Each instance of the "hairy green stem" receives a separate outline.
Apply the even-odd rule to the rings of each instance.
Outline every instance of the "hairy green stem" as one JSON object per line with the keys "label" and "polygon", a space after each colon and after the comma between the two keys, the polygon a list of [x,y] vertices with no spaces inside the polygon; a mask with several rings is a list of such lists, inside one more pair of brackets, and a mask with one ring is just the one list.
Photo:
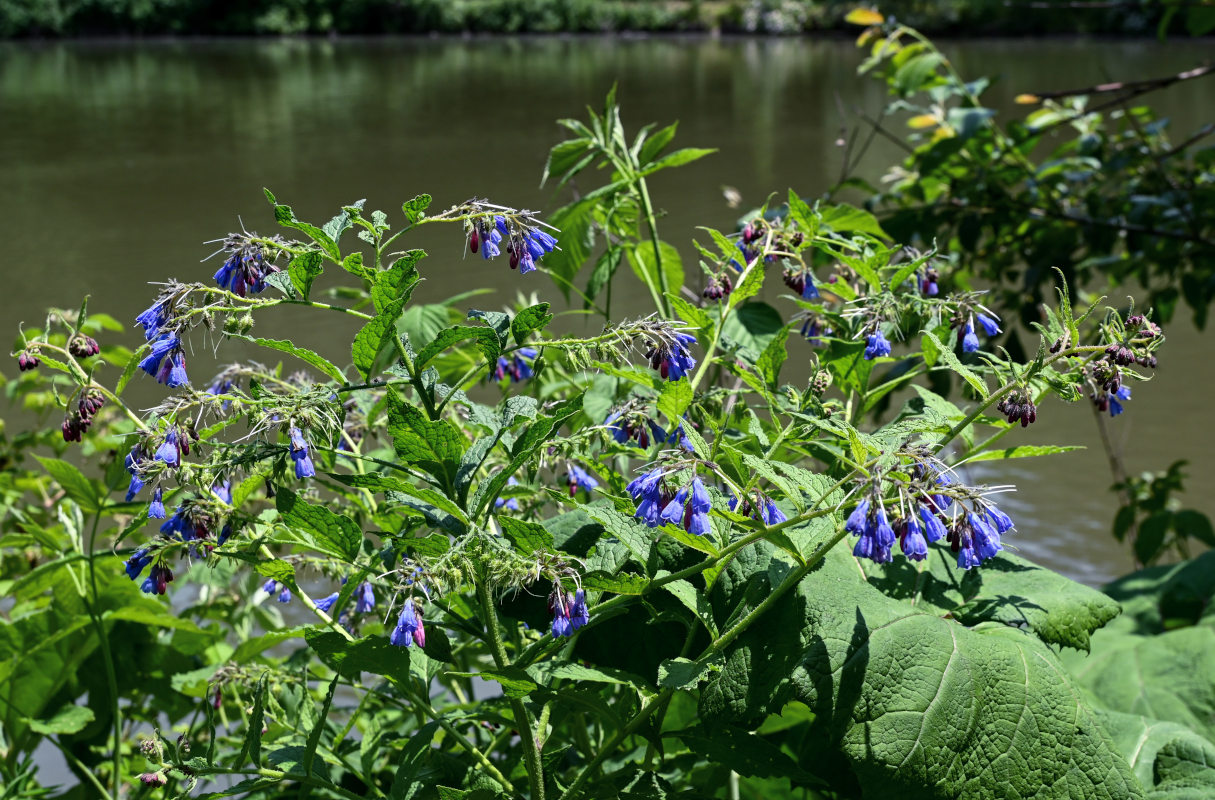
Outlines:
{"label": "hairy green stem", "polygon": [[[543,768],[534,730],[526,708],[520,699],[512,698],[510,704],[523,744],[532,800],[544,800],[544,783]],[[476,580],[476,591],[479,601],[482,606],[486,625],[488,630],[492,656],[497,668],[502,669],[510,665],[496,617],[496,610],[483,577]]]}

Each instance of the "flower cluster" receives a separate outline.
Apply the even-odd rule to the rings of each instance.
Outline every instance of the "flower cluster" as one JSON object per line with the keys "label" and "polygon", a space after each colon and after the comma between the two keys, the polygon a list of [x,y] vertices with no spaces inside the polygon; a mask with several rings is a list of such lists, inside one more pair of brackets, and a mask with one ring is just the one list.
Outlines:
{"label": "flower cluster", "polygon": [[710,532],[709,512],[711,508],[711,499],[704,484],[699,477],[694,475],[690,482],[672,491],[664,479],[672,472],[662,467],[656,467],[628,483],[627,490],[638,505],[634,515],[645,522],[648,527],[657,527],[665,523],[676,524],[693,534],[702,536]]}
{"label": "flower cluster", "polygon": [[[878,564],[890,563],[896,541],[907,558],[918,561],[927,557],[928,545],[943,539],[948,542],[960,568],[969,569],[1003,550],[1001,536],[1014,527],[1010,518],[976,490],[953,485],[953,480],[944,472],[934,472],[919,465],[913,471],[917,478],[914,485],[901,492],[900,508],[909,510],[893,519],[889,518],[880,494],[876,491],[861,500],[846,521],[845,529],[857,538],[853,551],[855,557],[868,559]],[[953,493],[966,497],[971,510],[965,508],[961,500],[955,501]]]}
{"label": "flower cluster", "polygon": [[886,357],[890,355],[891,351],[891,342],[885,337],[880,328],[875,328],[867,335],[864,356],[865,360],[872,360],[879,357]]}
{"label": "flower cluster", "polygon": [[1019,390],[1006,395],[997,406],[997,410],[1006,416],[1009,423],[1015,423],[1019,421],[1023,428],[1036,421],[1037,415],[1037,408],[1028,393]]}
{"label": "flower cluster", "polygon": [[412,596],[406,599],[397,620],[397,623],[389,637],[390,643],[396,646],[410,647],[413,643],[425,648],[426,636],[424,622]]}
{"label": "flower cluster", "polygon": [[808,268],[797,268],[790,266],[783,271],[783,279],[787,287],[796,293],[804,300],[818,299],[820,295],[815,284],[813,273]]}
{"label": "flower cluster", "polygon": [[574,632],[578,630],[589,622],[589,612],[586,602],[584,589],[580,588],[571,593],[564,591],[559,582],[555,583],[553,590],[549,597],[548,604],[549,610],[553,617],[551,625],[551,635],[555,638],[572,636]]}
{"label": "flower cluster", "polygon": [[670,339],[651,339],[645,355],[651,367],[659,372],[663,379],[676,381],[689,374],[696,364],[696,360],[691,356],[688,346],[697,342],[694,336],[676,331]]}
{"label": "flower cluster", "polygon": [[248,233],[232,233],[225,238],[221,252],[229,254],[213,278],[219,286],[243,297],[250,293],[257,294],[265,289],[267,276],[280,270],[272,261],[282,250],[277,251],[272,258],[267,259],[267,249],[257,239],[257,235]]}
{"label": "flower cluster", "polygon": [[185,365],[185,358],[180,337],[176,333],[164,332],[151,341],[151,348],[147,356],[139,363],[139,367],[159,382],[171,388],[176,388],[189,383]]}
{"label": "flower cluster", "polygon": [[530,347],[522,347],[509,357],[500,355],[490,373],[491,380],[500,381],[509,376],[511,383],[515,383],[532,378],[534,375],[533,364],[538,355],[538,350]]}
{"label": "flower cluster", "polygon": [[975,330],[975,321],[977,320],[980,326],[988,337],[993,337],[1001,332],[997,317],[984,309],[967,315],[963,324],[962,345],[963,352],[971,353],[980,350],[980,342]]}
{"label": "flower cluster", "polygon": [[68,344],[68,350],[70,354],[77,358],[86,358],[100,354],[100,349],[99,344],[91,337],[82,334],[78,334],[72,337]]}
{"label": "flower cluster", "polygon": [[147,548],[142,548],[130,556],[125,563],[125,569],[128,576],[132,581],[137,580],[146,567],[152,566],[140,589],[145,593],[161,595],[166,593],[168,583],[173,581],[174,577],[172,570],[159,562],[155,562],[155,558]]}
{"label": "flower cluster", "polygon": [[570,463],[567,470],[566,479],[570,497],[574,497],[579,489],[583,490],[588,497],[592,491],[599,487],[599,481],[583,468],[575,464]]}
{"label": "flower cluster", "polygon": [[[500,214],[494,215],[492,226],[484,216],[467,223],[468,246],[471,253],[480,252],[483,258],[491,259],[501,254],[503,248],[508,253],[511,269],[518,269],[521,275],[537,270],[536,262],[546,254],[557,248],[557,239],[532,222],[531,217],[525,212],[510,217]],[[471,206],[478,211],[479,206]]]}
{"label": "flower cluster", "polygon": [[766,525],[774,525],[786,521],[787,517],[770,498],[756,490],[754,498],[747,496],[740,506],[738,498],[727,488],[728,504],[730,509],[746,516],[759,519]]}
{"label": "flower cluster", "polygon": [[290,453],[294,463],[295,477],[299,479],[314,477],[316,473],[315,468],[309,454],[310,449],[299,427],[291,426],[288,431],[290,440]]}
{"label": "flower cluster", "polygon": [[62,434],[65,442],[81,442],[83,434],[89,429],[96,414],[105,403],[105,398],[97,389],[89,389],[81,392],[75,408],[69,411],[62,424]]}
{"label": "flower cluster", "polygon": [[289,603],[293,596],[289,587],[274,580],[270,579],[263,584],[262,589],[267,595],[273,596],[277,595],[277,602],[284,604]]}

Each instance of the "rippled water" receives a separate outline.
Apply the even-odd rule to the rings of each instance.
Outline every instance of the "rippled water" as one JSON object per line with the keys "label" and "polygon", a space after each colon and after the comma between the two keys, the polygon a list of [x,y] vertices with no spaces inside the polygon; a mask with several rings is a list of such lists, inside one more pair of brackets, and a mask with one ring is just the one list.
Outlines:
{"label": "rippled water", "polygon": [[[204,242],[238,226],[272,228],[260,188],[269,186],[304,218],[327,219],[338,205],[366,196],[370,207],[394,208],[418,192],[430,192],[442,208],[474,195],[517,206],[554,208],[553,197],[537,187],[546,152],[561,136],[554,119],[579,116],[617,82],[628,126],[680,119],[680,143],[720,148],[716,156],[654,179],[655,202],[664,209],[663,236],[689,253],[695,225],[731,226],[738,213],[723,202],[722,186],[736,186],[749,206],[792,186],[805,195],[816,195],[838,179],[842,153],[835,143],[857,107],[873,112],[885,101],[879,85],[855,76],[857,54],[850,42],[791,39],[557,39],[270,41],[0,44],[0,203],[4,248],[0,320],[9,332],[21,321],[37,324],[46,305],[74,307],[82,293],[93,294],[92,307],[130,321],[154,293],[145,283],[170,276],[193,280],[213,272]],[[1089,407],[1044,407],[1034,428],[1008,442],[1082,444],[1089,450],[984,471],[983,480],[1018,483],[1015,504],[1021,553],[1092,584],[1129,569],[1130,557],[1106,534],[1116,499]],[[1215,438],[1203,422],[1213,382],[1199,334],[1178,322],[1154,384],[1136,388],[1133,402],[1111,427],[1133,470],[1162,468],[1178,457],[1191,461],[1190,505],[1215,514],[1215,497],[1209,493]],[[1019,92],[1071,88],[1110,79],[1164,74],[1194,65],[1208,55],[1206,42],[1049,41],[954,42],[945,47],[965,76],[999,75],[988,101],[1004,109]],[[425,231],[410,244],[430,249],[423,300],[480,286],[497,291],[479,305],[495,308],[522,290],[553,300],[555,289],[539,274],[522,280],[503,265],[461,260],[461,241],[452,231]],[[340,318],[316,320],[286,312],[258,328],[263,335],[291,336],[341,359],[352,330]],[[1210,86],[1193,82],[1157,95],[1158,106],[1174,118],[1178,138],[1197,127],[1211,101]],[[880,139],[869,153],[872,176],[897,155]],[[644,304],[643,295],[625,287],[616,302]]]}

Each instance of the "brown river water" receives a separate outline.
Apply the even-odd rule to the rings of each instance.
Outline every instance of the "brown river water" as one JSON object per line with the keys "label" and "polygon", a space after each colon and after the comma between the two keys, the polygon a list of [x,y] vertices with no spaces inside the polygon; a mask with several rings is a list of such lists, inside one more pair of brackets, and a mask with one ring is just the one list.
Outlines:
{"label": "brown river water", "polygon": [[[75,307],[82,295],[128,324],[155,293],[146,281],[209,279],[217,263],[198,264],[212,249],[202,243],[243,225],[266,232],[274,227],[260,190],[269,187],[304,218],[324,222],[339,205],[363,197],[398,223],[400,202],[421,192],[432,193],[439,208],[476,196],[519,207],[551,209],[560,203],[538,184],[547,149],[563,137],[554,119],[581,116],[616,82],[629,131],[646,122],[680,120],[678,144],[719,148],[718,154],[652,180],[664,236],[690,257],[695,225],[730,228],[739,214],[723,200],[722,186],[736,187],[746,208],[790,187],[814,197],[838,179],[842,155],[836,141],[859,107],[873,114],[885,101],[878,83],[855,75],[858,51],[843,40],[663,38],[509,38],[0,44],[0,222],[4,251],[0,322],[12,334],[21,321],[37,326],[47,305]],[[1045,443],[1084,445],[1087,450],[984,469],[985,482],[1018,484],[1005,506],[1019,523],[1010,543],[1028,557],[1093,585],[1131,569],[1130,555],[1107,534],[1117,500],[1090,407],[1052,401],[1031,430],[1006,437],[1008,444]],[[1110,428],[1132,471],[1162,469],[1178,458],[1190,461],[1186,504],[1215,515],[1210,476],[1215,466],[1206,406],[1215,382],[1200,335],[1179,313],[1154,382],[1136,387],[1134,399]],[[945,49],[965,77],[996,76],[987,103],[1008,111],[1016,94],[1177,72],[1209,57],[1209,41],[985,41],[945,43]],[[430,300],[481,286],[496,291],[477,306],[496,309],[522,291],[559,302],[559,292],[539,273],[523,280],[500,261],[462,260],[462,237],[451,228],[424,230],[410,244],[432,252],[422,266],[428,282],[418,297]],[[305,317],[287,311],[259,325],[258,334],[291,338],[345,361],[353,328],[337,315]],[[1193,81],[1154,95],[1153,103],[1172,120],[1176,141],[1207,121],[1215,85]],[[875,178],[898,154],[880,140],[869,153],[867,174]],[[645,312],[647,301],[639,287],[623,286],[615,302]],[[131,396],[149,406],[160,392],[147,380]],[[204,347],[191,369],[196,381],[208,373]]]}

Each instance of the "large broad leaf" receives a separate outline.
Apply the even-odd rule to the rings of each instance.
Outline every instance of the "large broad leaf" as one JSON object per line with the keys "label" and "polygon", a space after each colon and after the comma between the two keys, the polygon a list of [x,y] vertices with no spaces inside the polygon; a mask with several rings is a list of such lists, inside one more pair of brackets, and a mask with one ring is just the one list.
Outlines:
{"label": "large broad leaf", "polygon": [[1120,606],[1106,595],[1006,552],[984,563],[983,568],[964,571],[956,567],[954,558],[947,548],[933,547],[921,566],[902,558],[881,567],[866,566],[871,583],[889,596],[954,617],[967,626],[990,620],[1014,627],[1026,627],[1048,644],[1060,645],[1088,651],[1091,634],[1118,615]]}
{"label": "large broad leaf", "polygon": [[1182,724],[1196,730],[1215,743],[1215,628],[1200,625],[1151,636],[1139,635],[1115,629],[1099,632],[1093,639],[1091,653],[1086,657],[1080,654],[1063,653],[1062,660],[1076,681],[1088,690],[1106,707]]}
{"label": "large broad leaf", "polygon": [[[1028,632],[986,622],[973,628],[889,597],[867,584],[853,557],[838,547],[823,562],[726,650],[726,664],[701,695],[700,711],[706,722],[755,722],[795,699],[806,703],[815,714],[812,731],[819,761],[842,755],[867,797],[932,798],[1136,798],[1144,795],[1128,764],[1050,648]],[[791,567],[760,550],[735,562],[717,584],[715,603],[720,613],[735,614],[763,598]]]}
{"label": "large broad leaf", "polygon": [[1152,800],[1202,800],[1215,796],[1215,745],[1184,726],[1136,715],[1101,710],[1098,715],[1131,766],[1142,785],[1149,790],[1147,796]]}
{"label": "large broad leaf", "polygon": [[1211,576],[1215,553],[1209,553],[1182,564],[1144,569],[1111,584],[1105,590],[1124,606],[1124,615],[1093,636],[1091,655],[1063,654],[1063,662],[1076,679],[1109,709],[1185,725],[1215,743],[1215,626],[1208,611],[1215,582]]}

